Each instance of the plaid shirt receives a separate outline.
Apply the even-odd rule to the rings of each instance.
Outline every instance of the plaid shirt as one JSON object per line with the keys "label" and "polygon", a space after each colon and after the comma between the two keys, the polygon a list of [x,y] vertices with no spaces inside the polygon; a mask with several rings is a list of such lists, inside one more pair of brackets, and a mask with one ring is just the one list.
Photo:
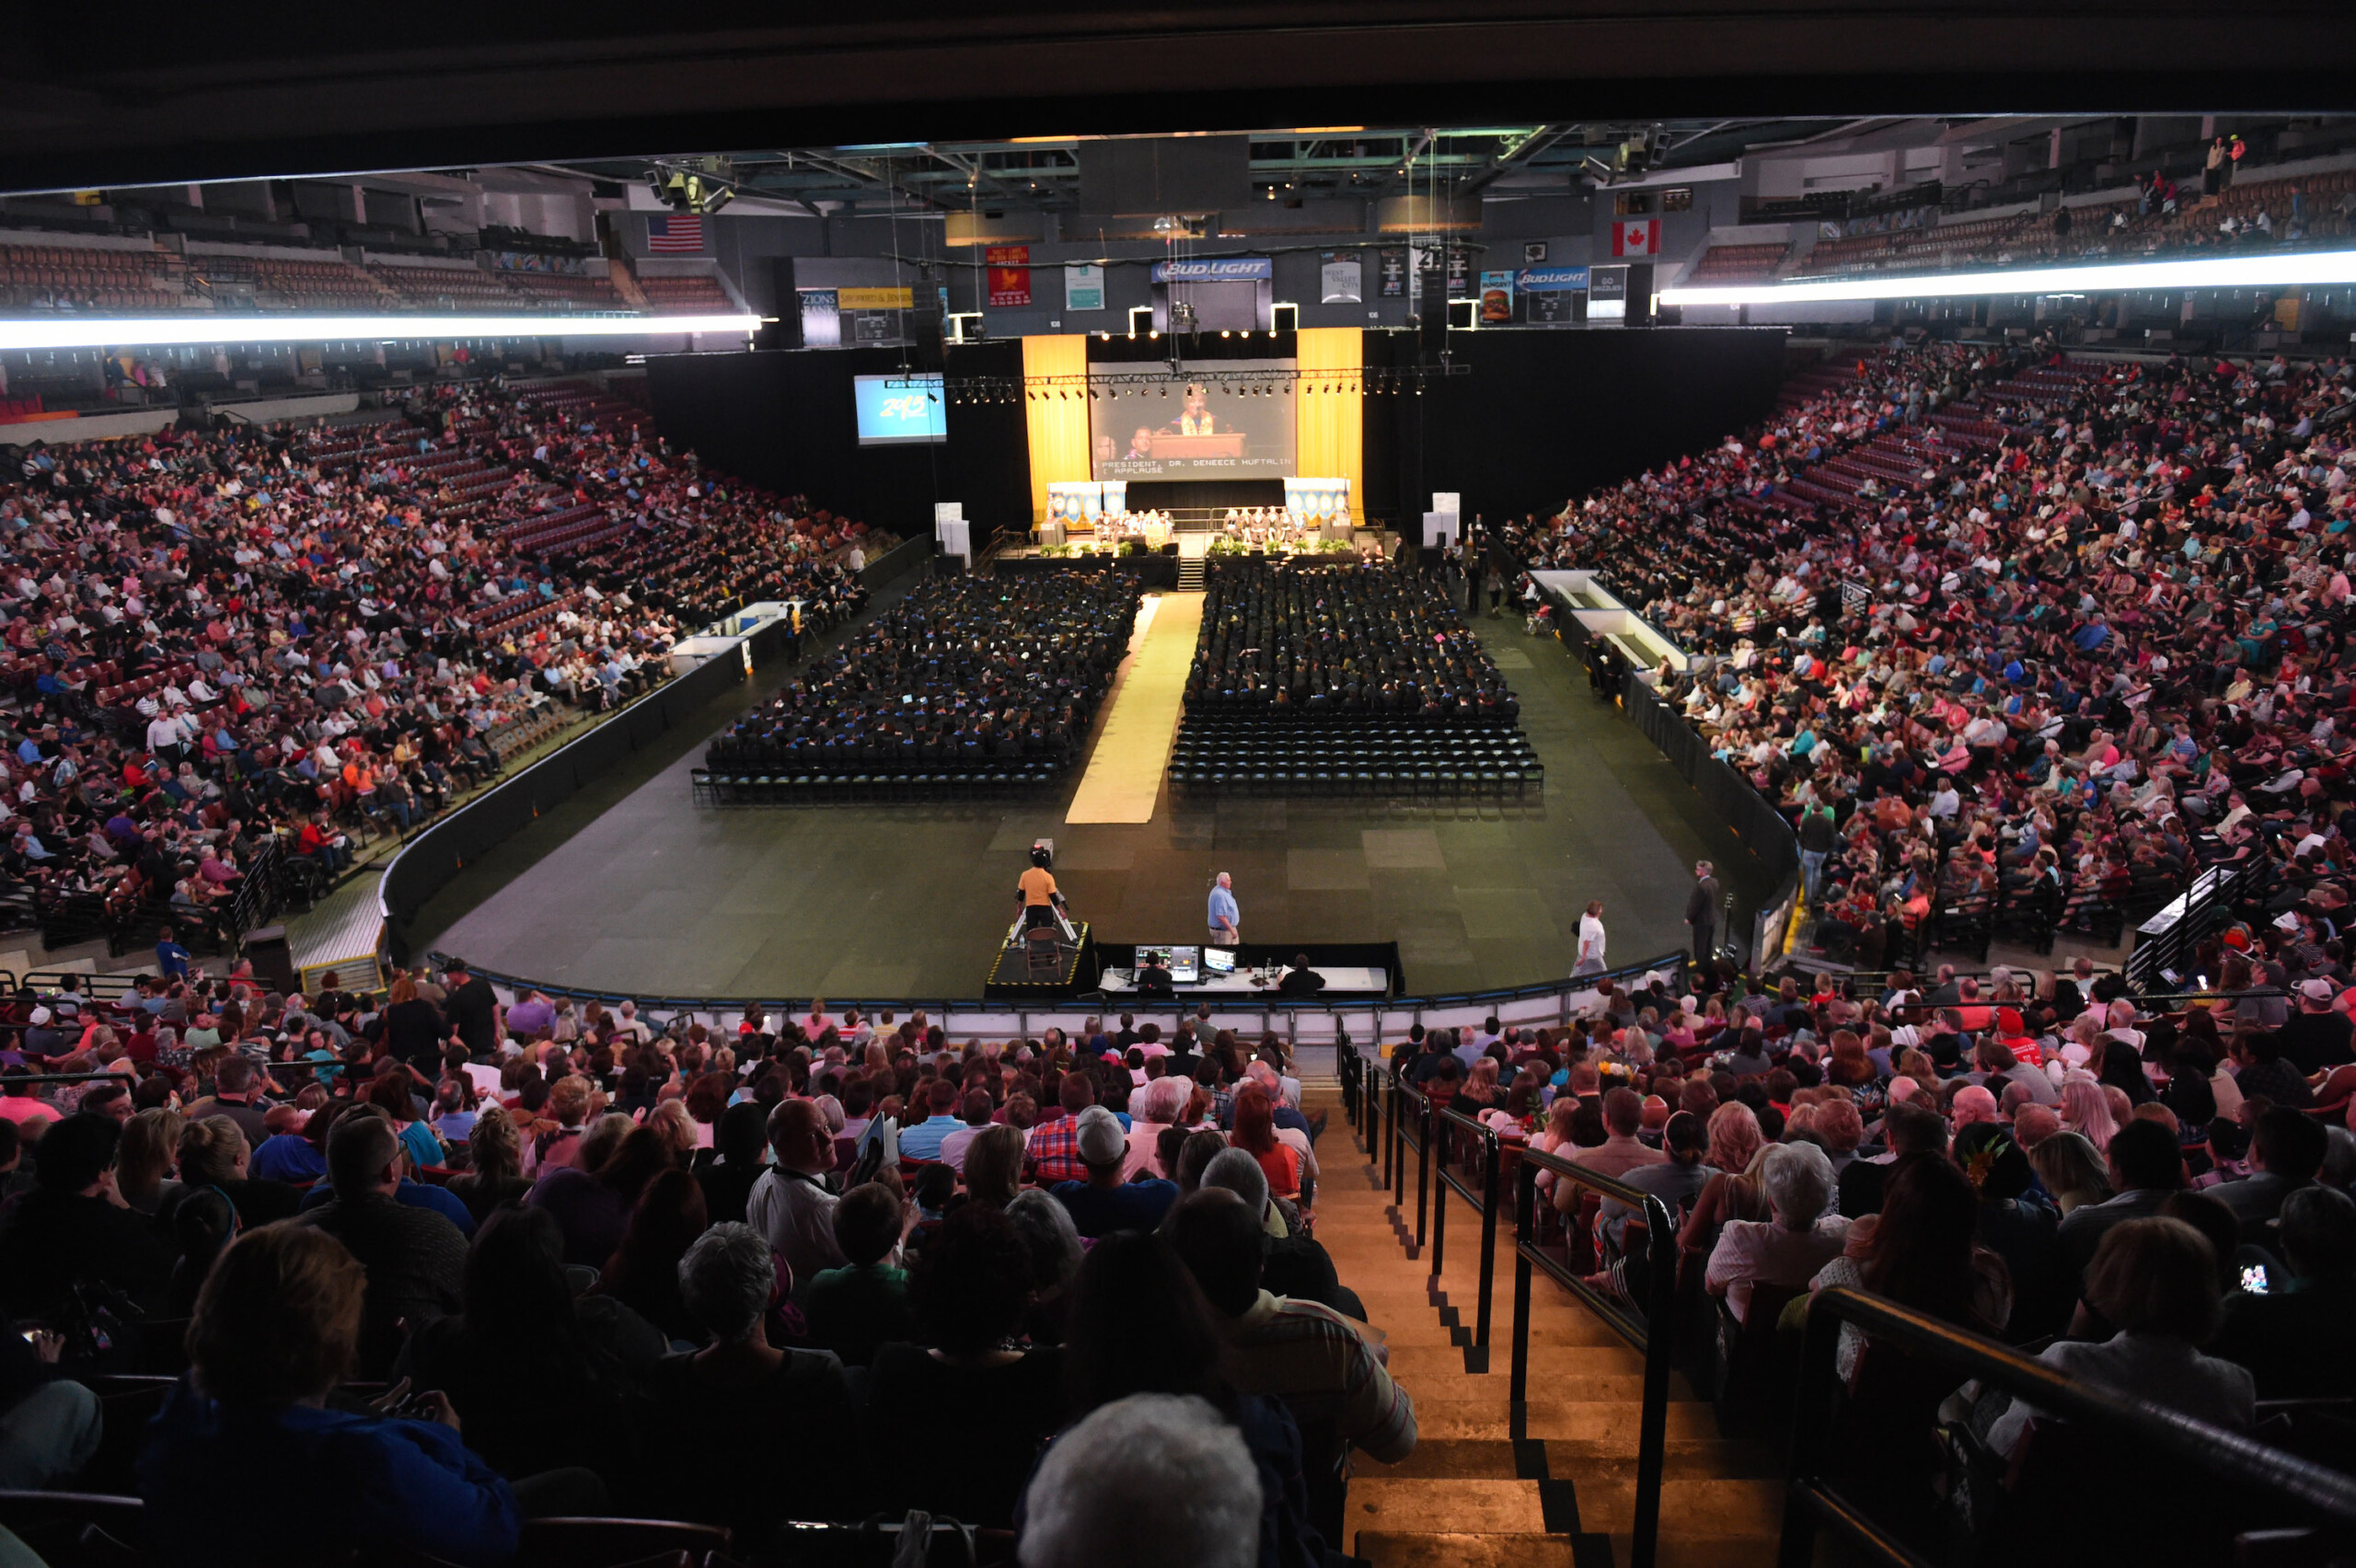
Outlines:
{"label": "plaid shirt", "polygon": [[1417,1426],[1411,1398],[1391,1377],[1365,1339],[1342,1316],[1315,1302],[1276,1297],[1263,1289],[1253,1309],[1223,1325],[1237,1384],[1247,1391],[1277,1397],[1302,1421],[1332,1420],[1339,1435],[1380,1463],[1396,1463],[1415,1448]]}
{"label": "plaid shirt", "polygon": [[1027,1151],[1036,1167],[1036,1181],[1042,1183],[1085,1180],[1088,1172],[1077,1148],[1077,1117],[1067,1115],[1035,1125],[1029,1133]]}

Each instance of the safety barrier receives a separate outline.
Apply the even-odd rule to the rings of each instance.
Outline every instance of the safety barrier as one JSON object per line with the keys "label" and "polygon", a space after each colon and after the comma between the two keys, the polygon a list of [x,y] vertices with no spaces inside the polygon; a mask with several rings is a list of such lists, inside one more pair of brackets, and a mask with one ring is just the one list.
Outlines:
{"label": "safety barrier", "polygon": [[[1290,1043],[1323,1046],[1353,1040],[1403,1040],[1412,1027],[1473,1028],[1494,1016],[1502,1027],[1564,1028],[1592,1003],[1603,980],[1626,987],[1662,973],[1681,987],[1688,974],[1686,955],[1680,951],[1607,971],[1501,989],[1328,1004],[1276,995],[1183,997],[1157,1001],[1094,993],[1062,1000],[1033,1002],[910,997],[828,997],[832,1012],[856,1008],[863,1014],[919,1010],[953,1042],[1037,1038],[1052,1026],[1074,1033],[1089,1018],[1121,1013],[1161,1023],[1166,1034],[1203,1001],[1213,1006],[1213,1027],[1278,1036]],[[746,1007],[758,1005],[772,1018],[799,1016],[809,997],[749,993],[726,997],[666,996],[568,986],[476,968],[475,974],[512,997],[528,987],[552,998],[615,1005],[633,1000],[641,1014],[733,1027]],[[431,963],[443,964],[449,955],[437,951],[422,955]]]}

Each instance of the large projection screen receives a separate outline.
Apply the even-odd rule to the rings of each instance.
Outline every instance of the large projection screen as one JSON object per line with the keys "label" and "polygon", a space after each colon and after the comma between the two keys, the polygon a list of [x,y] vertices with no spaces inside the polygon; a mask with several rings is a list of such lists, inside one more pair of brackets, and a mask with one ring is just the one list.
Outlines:
{"label": "large projection screen", "polygon": [[1090,416],[1092,478],[1105,479],[1262,478],[1293,477],[1295,462],[1295,361],[1221,361],[1216,372],[1197,368],[1145,385],[1115,383],[1114,376],[1133,377],[1144,365],[1091,366]]}

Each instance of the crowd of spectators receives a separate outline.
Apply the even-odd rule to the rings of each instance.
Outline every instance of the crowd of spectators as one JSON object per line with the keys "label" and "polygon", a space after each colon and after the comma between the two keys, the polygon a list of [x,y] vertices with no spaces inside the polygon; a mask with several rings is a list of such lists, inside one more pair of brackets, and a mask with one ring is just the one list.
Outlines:
{"label": "crowd of spectators", "polygon": [[1184,698],[1191,709],[1248,709],[1276,715],[1360,714],[1446,722],[1456,719],[1515,719],[1519,703],[1475,635],[1458,620],[1439,583],[1383,564],[1240,563],[1210,562],[1201,629]]}
{"label": "crowd of spectators", "polygon": [[977,765],[1025,757],[1058,769],[1072,762],[1134,631],[1139,593],[1135,574],[1107,569],[1001,580],[985,577],[930,578],[880,615],[859,640],[819,661],[712,744],[707,757],[711,767]]}
{"label": "crowd of spectators", "polygon": [[[104,1421],[83,1379],[155,1364],[189,1367],[137,1447],[136,1476],[163,1562],[304,1562],[375,1540],[466,1565],[510,1562],[527,1518],[631,1512],[727,1527],[740,1558],[768,1561],[781,1523],[925,1512],[1023,1536],[1026,1563],[1103,1562],[1103,1534],[1082,1528],[1095,1490],[1130,1477],[1059,1478],[1057,1457],[1132,1399],[1179,1401],[1160,1441],[1210,1445],[1219,1493],[1189,1503],[1230,1522],[1186,1560],[1322,1568],[1350,1449],[1394,1463],[1415,1446],[1415,1419],[1313,1234],[1317,1133],[1282,1047],[1211,1030],[1206,1009],[1165,1037],[1153,1023],[953,1048],[923,1015],[772,1017],[753,1006],[731,1027],[522,994],[506,1002],[457,961],[372,996],[269,997],[242,976],[164,988],[170,1003],[202,1004],[202,1046],[113,1056],[105,1082],[0,1084],[0,1294],[10,1360],[0,1367],[0,1483],[87,1486]],[[258,1473],[288,1503],[257,1514],[210,1505]],[[122,1009],[84,1009],[88,1033],[144,1028],[144,995]]]}
{"label": "crowd of spectators", "polygon": [[[1567,1029],[1431,1031],[1398,1049],[1396,1069],[1438,1101],[1505,1130],[1530,1129],[1530,1146],[1659,1196],[1675,1221],[1675,1259],[1655,1258],[1630,1209],[1548,1174],[1540,1187],[1595,1269],[1588,1283],[1643,1310],[1664,1266],[1697,1301],[1721,1297],[1734,1325],[1770,1312],[1788,1330],[1804,1320],[1812,1294],[1835,1286],[1865,1290],[2033,1352],[2070,1374],[2241,1431],[2254,1426],[2258,1401],[2356,1397],[2356,1355],[2333,1319],[2356,1294],[2356,1147],[2350,967],[2336,951],[2300,988],[2296,1014],[2284,1019],[2279,996],[2150,1008],[2127,997],[2123,978],[2083,961],[2051,978],[2000,968],[1984,977],[1894,973],[1886,986],[1714,984],[1680,996],[1666,974],[1627,989],[1606,983]],[[1949,1415],[1993,1451],[1998,1476],[2030,1435],[2037,1413],[1994,1390],[1964,1388]],[[1844,1327],[1837,1373],[1855,1374],[1865,1337]]]}
{"label": "crowd of spectators", "polygon": [[[1530,567],[1588,567],[1693,659],[1651,673],[1661,697],[1794,824],[1808,852],[1807,895],[1839,949],[1866,967],[1911,955],[1909,940],[1933,909],[2004,898],[2091,922],[2142,885],[2178,889],[2200,864],[2248,863],[2245,906],[2266,917],[2246,958],[2251,973],[2277,980],[2338,938],[2350,851],[2339,823],[2351,790],[2345,646],[2355,450],[2346,421],[2356,371],[2345,361],[2064,361],[2041,343],[2016,350],[1932,343],[1862,359],[1854,376],[1750,432],[1510,529]],[[1809,477],[1862,458],[1873,464],[1831,490]]]}
{"label": "crowd of spectators", "polygon": [[[501,769],[502,751],[568,714],[600,710],[666,677],[668,648],[681,632],[755,594],[799,598],[815,628],[853,613],[864,600],[855,570],[864,532],[716,477],[615,422],[574,421],[515,386],[485,381],[420,389],[400,422],[365,427],[364,446],[340,429],[175,428],[146,437],[29,448],[0,497],[0,625],[13,700],[0,719],[6,783],[0,800],[0,876],[14,892],[103,900],[108,915],[171,906],[191,928],[228,899],[270,838],[335,873],[349,861],[350,834],[374,824],[404,830]],[[538,558],[503,540],[537,517],[583,508],[605,510],[615,532],[591,554]],[[459,502],[446,475],[479,469],[492,477]]]}

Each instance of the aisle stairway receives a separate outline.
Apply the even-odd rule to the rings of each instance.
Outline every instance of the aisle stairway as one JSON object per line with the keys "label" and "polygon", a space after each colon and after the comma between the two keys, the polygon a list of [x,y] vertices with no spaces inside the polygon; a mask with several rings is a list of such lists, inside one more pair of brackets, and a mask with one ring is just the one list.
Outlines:
{"label": "aisle stairway", "polygon": [[[1308,1105],[1329,1109],[1329,1127],[1318,1145],[1322,1178],[1314,1230],[1390,1344],[1390,1368],[1414,1398],[1420,1436],[1415,1452],[1394,1467],[1358,1458],[1347,1496],[1345,1550],[1391,1568],[1628,1568],[1641,1398],[1641,1357],[1600,1320],[1542,1274],[1533,1279],[1530,1385],[1525,1441],[1516,1444],[1509,1397],[1514,1259],[1510,1215],[1500,1217],[1487,1369],[1456,1340],[1429,1292],[1428,1261],[1413,1258],[1415,1170],[1408,1167],[1405,1242],[1331,1080],[1310,1080]],[[1774,1560],[1783,1494],[1778,1457],[1764,1445],[1719,1437],[1713,1410],[1677,1378],[1672,1384],[1658,1559],[1661,1568],[1763,1568]],[[1480,1264],[1478,1210],[1452,1196],[1440,1294],[1468,1327],[1473,1320]]]}

